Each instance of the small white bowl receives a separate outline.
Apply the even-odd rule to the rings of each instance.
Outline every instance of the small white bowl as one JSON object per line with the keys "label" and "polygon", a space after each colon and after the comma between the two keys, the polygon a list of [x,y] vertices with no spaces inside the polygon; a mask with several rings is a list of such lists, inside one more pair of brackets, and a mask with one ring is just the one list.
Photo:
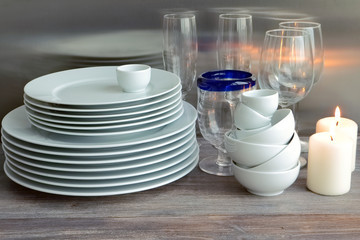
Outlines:
{"label": "small white bowl", "polygon": [[242,93],[241,96],[241,102],[243,103],[257,112],[265,116],[272,116],[277,109],[278,107],[278,100],[279,102],[278,92],[274,90],[268,89],[260,89],[256,90],[248,91]]}
{"label": "small white bowl", "polygon": [[119,85],[125,92],[129,92],[131,93],[144,91],[148,85],[150,81],[151,75],[151,67],[147,65],[139,64],[126,64],[128,65],[124,65],[117,67],[116,71],[117,79]]}
{"label": "small white bowl", "polygon": [[244,138],[242,140],[250,143],[267,144],[288,144],[293,134],[295,127],[295,122],[293,114],[290,109],[281,109],[276,111],[271,119],[271,126],[267,128],[263,131],[259,132]]}
{"label": "small white bowl", "polygon": [[289,144],[278,154],[269,160],[255,167],[251,168],[251,170],[268,172],[285,171],[294,168],[297,164],[298,163],[301,152],[301,145],[300,140],[295,130],[292,138]]}
{"label": "small white bowl", "polygon": [[280,194],[286,189],[292,185],[296,180],[299,174],[300,168],[300,162],[293,168],[289,170],[285,171],[273,172],[266,172],[256,171],[239,167],[236,163],[232,161],[232,169],[235,177],[239,183],[247,189],[250,193],[261,196],[275,196]]}
{"label": "small white bowl", "polygon": [[261,144],[251,143],[239,140],[234,136],[234,132],[231,130],[227,132],[226,131],[224,141],[225,147],[231,159],[241,166],[248,168],[254,167],[263,163],[267,161],[272,158],[283,150],[287,146],[285,145],[265,144]]}
{"label": "small white bowl", "polygon": [[264,127],[268,125],[271,121],[271,117],[266,117],[260,114],[249,107],[241,103],[238,103],[236,107],[234,113],[234,123],[237,128],[247,130],[251,130]]}

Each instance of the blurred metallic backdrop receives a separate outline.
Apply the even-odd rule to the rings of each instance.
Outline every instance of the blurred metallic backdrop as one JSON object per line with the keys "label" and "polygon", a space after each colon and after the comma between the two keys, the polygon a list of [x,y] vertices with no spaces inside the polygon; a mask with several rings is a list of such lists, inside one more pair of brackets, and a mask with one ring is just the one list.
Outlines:
{"label": "blurred metallic backdrop", "polygon": [[[311,133],[315,127],[316,120],[323,117],[332,115],[337,104],[341,107],[343,116],[354,120],[360,125],[360,112],[359,108],[360,98],[360,16],[358,12],[360,8],[360,0],[302,0],[286,1],[280,0],[270,1],[250,0],[246,1],[187,0],[178,1],[160,0],[120,0],[75,0],[50,1],[46,0],[0,0],[0,89],[1,93],[0,110],[0,118],[17,106],[22,105],[23,86],[33,78],[56,71],[78,67],[80,66],[66,61],[62,58],[44,56],[41,47],[54,40],[62,41],[62,38],[87,34],[98,34],[130,29],[147,29],[162,30],[162,15],[169,12],[178,11],[191,11],[196,13],[197,17],[199,45],[200,54],[198,64],[198,74],[216,68],[215,45],[218,15],[223,12],[238,11],[245,12],[253,15],[254,42],[255,42],[253,66],[252,73],[257,74],[257,63],[265,31],[269,29],[276,28],[281,20],[292,19],[301,19],[320,22],[322,26],[325,51],[325,65],[322,78],[318,84],[314,86],[310,93],[299,105],[300,123],[300,130]],[[196,107],[196,85],[187,99]]]}

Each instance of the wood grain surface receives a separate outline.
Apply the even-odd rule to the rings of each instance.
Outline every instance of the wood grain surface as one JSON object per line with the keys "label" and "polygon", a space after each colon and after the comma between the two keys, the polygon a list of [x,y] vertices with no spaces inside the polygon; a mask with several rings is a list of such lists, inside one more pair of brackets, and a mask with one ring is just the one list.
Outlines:
{"label": "wood grain surface", "polygon": [[[0,173],[0,239],[360,239],[360,166],[359,139],[358,143],[357,166],[352,175],[352,186],[350,192],[341,196],[323,196],[310,192],[306,187],[306,168],[302,169],[296,182],[281,195],[273,197],[261,197],[250,194],[232,177],[219,177],[206,174],[195,168],[190,174],[175,182],[156,189],[131,194],[102,197],[68,197],[38,192],[23,187],[13,182],[5,175],[2,166]],[[214,149],[199,136],[200,152],[200,159],[216,153]],[[1,151],[1,165],[5,159]]]}

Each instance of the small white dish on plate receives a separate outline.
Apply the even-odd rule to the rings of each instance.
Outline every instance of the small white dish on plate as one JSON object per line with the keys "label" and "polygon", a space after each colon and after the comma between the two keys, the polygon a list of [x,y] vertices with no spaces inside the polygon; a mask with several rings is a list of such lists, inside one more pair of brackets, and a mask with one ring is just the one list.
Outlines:
{"label": "small white dish on plate", "polygon": [[150,81],[151,73],[151,67],[147,65],[143,64],[126,64],[120,66],[116,68],[116,74],[118,83],[121,88],[126,92],[132,93],[141,92],[145,90],[148,85]]}

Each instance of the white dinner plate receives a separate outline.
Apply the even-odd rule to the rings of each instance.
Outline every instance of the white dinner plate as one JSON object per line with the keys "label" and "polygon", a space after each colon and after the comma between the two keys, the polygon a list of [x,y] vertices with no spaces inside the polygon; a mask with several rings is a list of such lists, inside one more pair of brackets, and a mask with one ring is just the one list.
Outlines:
{"label": "white dinner plate", "polygon": [[171,137],[152,142],[125,147],[120,147],[97,149],[87,149],[89,148],[79,149],[63,148],[51,147],[24,142],[11,137],[5,133],[2,137],[3,144],[9,147],[13,146],[33,153],[38,153],[53,156],[50,158],[65,157],[72,158],[70,157],[94,158],[100,160],[96,158],[101,158],[104,160],[109,158],[111,159],[118,158],[117,161],[130,161],[156,155],[173,150],[175,148],[182,145],[186,142],[191,140],[191,139],[195,134],[192,128],[184,132],[181,132]]}
{"label": "white dinner plate", "polygon": [[2,145],[4,153],[6,154],[6,156],[20,163],[30,166],[38,168],[57,171],[74,172],[100,172],[122,170],[131,169],[150,165],[165,161],[169,159],[177,156],[181,154],[191,148],[197,145],[196,139],[192,139],[184,144],[170,151],[161,154],[146,158],[125,162],[121,161],[120,163],[116,162],[117,159],[115,158],[109,163],[105,160],[106,161],[81,160],[80,163],[82,164],[77,164],[79,160],[75,160],[71,158],[67,158],[64,160],[54,159],[50,158],[46,158],[45,155],[37,154],[30,154],[22,149],[18,150],[12,146],[8,146]]}
{"label": "white dinner plate", "polygon": [[95,106],[73,106],[61,105],[49,103],[44,102],[33,99],[25,94],[24,95],[24,101],[32,105],[44,110],[52,110],[60,112],[74,112],[77,114],[99,114],[110,115],[116,113],[132,113],[143,110],[148,109],[151,111],[158,109],[172,101],[169,99],[178,99],[181,94],[181,90],[182,86],[178,85],[175,89],[163,95],[156,97],[139,101],[127,103],[115,104]]}
{"label": "white dinner plate", "polygon": [[163,108],[143,114],[136,115],[132,116],[108,117],[102,118],[70,118],[50,116],[33,111],[26,106],[26,112],[31,116],[37,119],[53,123],[65,125],[67,124],[74,125],[94,125],[98,124],[102,125],[122,123],[139,121],[148,118],[156,117],[156,116],[167,113],[167,112],[171,111],[179,105],[176,104],[183,104],[180,98],[172,104]]}
{"label": "white dinner plate", "polygon": [[13,166],[26,172],[31,173],[35,175],[47,177],[51,178],[55,178],[75,180],[99,180],[114,179],[125,178],[144,175],[162,170],[171,167],[184,161],[192,155],[199,153],[198,146],[194,145],[188,149],[184,152],[176,156],[161,162],[141,167],[133,168],[132,169],[118,170],[99,172],[79,172],[69,171],[71,172],[63,171],[49,170],[35,167],[19,162],[12,158],[8,155],[6,155],[6,160]]}
{"label": "white dinner plate", "polygon": [[53,119],[68,119],[68,121],[74,120],[74,122],[79,121],[104,121],[108,120],[109,121],[121,119],[133,119],[140,116],[147,116],[153,112],[158,111],[164,110],[164,108],[173,106],[181,100],[181,95],[179,92],[178,94],[169,99],[153,105],[127,110],[112,111],[102,112],[70,112],[64,111],[50,110],[38,107],[32,104],[27,101],[23,101],[26,107],[32,115],[38,115],[44,118]]}
{"label": "white dinner plate", "polygon": [[107,124],[97,124],[85,125],[65,124],[53,123],[45,120],[39,119],[31,115],[30,113],[28,117],[34,122],[45,126],[52,127],[60,129],[69,130],[95,130],[116,129],[118,130],[122,128],[137,127],[141,128],[145,125],[152,123],[157,122],[164,119],[170,118],[174,115],[183,111],[182,101],[180,99],[179,102],[174,105],[176,107],[169,111],[157,116],[140,120],[128,122],[113,123]]}
{"label": "white dinner plate", "polygon": [[31,81],[25,85],[24,90],[25,94],[36,100],[55,104],[59,104],[73,106],[95,106],[134,102],[160,96],[172,91],[180,85],[180,79],[174,74],[163,70],[152,68],[150,82],[146,89],[142,92],[136,93],[129,93],[122,91],[117,82],[116,73],[116,66],[107,66],[105,67],[98,67],[82,68],[58,72],[42,76]]}
{"label": "white dinner plate", "polygon": [[172,174],[177,172],[186,167],[192,164],[197,157],[198,159],[198,151],[196,151],[184,160],[170,167],[157,171],[146,174],[130,177],[120,178],[101,180],[86,180],[64,179],[56,178],[37,175],[32,173],[26,172],[16,167],[6,160],[6,164],[12,171],[21,176],[30,180],[49,185],[56,186],[66,187],[83,188],[88,188],[111,187],[122,186],[139,183],[145,182],[165,177]]}
{"label": "white dinner plate", "polygon": [[114,187],[98,188],[84,188],[62,187],[55,186],[47,184],[43,184],[35,181],[30,180],[19,175],[14,172],[8,167],[6,163],[4,165],[4,169],[7,176],[15,182],[27,188],[43,192],[54,194],[72,196],[106,196],[124,194],[138,192],[155,188],[168,184],[177,180],[181,178],[189,173],[197,166],[198,160],[198,155],[190,165],[178,171],[158,179],[153,180],[140,183]]}
{"label": "white dinner plate", "polygon": [[166,125],[170,124],[180,118],[184,112],[183,108],[179,108],[181,109],[169,117],[139,126],[122,127],[118,128],[97,130],[68,129],[64,129],[56,127],[52,127],[44,125],[34,121],[30,118],[28,118],[29,122],[34,126],[44,131],[49,132],[66,135],[73,136],[89,137],[106,136],[114,136],[123,135],[126,137],[130,138],[139,134],[149,134],[153,133],[158,130],[162,127]]}
{"label": "white dinner plate", "polygon": [[111,136],[103,137],[81,137],[62,135],[43,131],[33,127],[29,122],[24,107],[18,107],[7,114],[2,121],[2,128],[4,132],[13,137],[22,141],[43,146],[76,149],[92,149],[130,146],[139,144],[148,143],[166,138],[170,136],[174,135],[195,124],[197,116],[197,112],[195,108],[187,102],[183,102],[184,112],[182,116],[177,120],[150,134],[145,135],[143,134],[139,134],[132,137]]}

